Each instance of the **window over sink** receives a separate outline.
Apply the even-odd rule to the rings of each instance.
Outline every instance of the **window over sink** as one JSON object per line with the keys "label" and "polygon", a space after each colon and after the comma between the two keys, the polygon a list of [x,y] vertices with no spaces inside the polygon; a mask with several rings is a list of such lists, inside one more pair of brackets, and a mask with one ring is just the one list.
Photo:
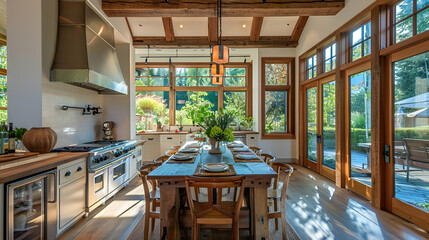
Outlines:
{"label": "window over sink", "polygon": [[155,130],[158,122],[162,125],[194,125],[188,114],[192,106],[199,105],[206,105],[213,111],[217,111],[222,108],[225,108],[237,112],[237,118],[234,123],[238,123],[248,117],[252,116],[251,71],[252,67],[251,63],[237,63],[225,65],[225,71],[224,80],[222,85],[213,85],[211,77],[210,64],[206,63],[166,64],[152,64],[136,63],[136,127],[137,131],[142,130]]}

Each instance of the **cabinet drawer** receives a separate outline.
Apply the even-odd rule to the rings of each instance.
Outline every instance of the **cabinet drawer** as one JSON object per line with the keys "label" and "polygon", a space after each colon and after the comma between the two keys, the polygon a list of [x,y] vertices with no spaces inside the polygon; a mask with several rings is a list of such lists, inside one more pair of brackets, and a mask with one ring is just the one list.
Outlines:
{"label": "cabinet drawer", "polygon": [[160,136],[158,135],[142,135],[142,140],[144,140],[148,142],[159,142],[160,138]]}
{"label": "cabinet drawer", "polygon": [[168,134],[170,135],[161,135],[161,142],[180,142],[182,138],[181,137],[180,135],[174,135]]}
{"label": "cabinet drawer", "polygon": [[59,188],[59,201],[58,226],[60,230],[77,217],[84,212],[85,208],[85,177],[81,177],[81,178],[64,186]]}
{"label": "cabinet drawer", "polygon": [[79,178],[86,175],[86,158],[85,160],[77,162],[73,165],[62,168],[59,171],[59,185],[61,185]]}

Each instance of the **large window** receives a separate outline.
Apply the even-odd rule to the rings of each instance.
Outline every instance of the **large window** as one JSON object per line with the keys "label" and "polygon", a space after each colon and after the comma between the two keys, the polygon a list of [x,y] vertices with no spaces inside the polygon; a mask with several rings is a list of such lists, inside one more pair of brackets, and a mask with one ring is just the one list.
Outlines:
{"label": "large window", "polygon": [[210,64],[193,63],[185,64],[161,65],[147,65],[138,63],[136,66],[136,119],[137,130],[150,130],[155,129],[157,124],[166,125],[191,125],[195,124],[194,119],[195,109],[199,109],[203,108],[213,111],[217,111],[222,108],[230,110],[236,113],[235,125],[246,120],[245,118],[252,116],[251,109],[251,83],[248,74],[251,70],[251,64],[230,64],[225,66],[225,73],[222,85],[213,85],[210,73]]}
{"label": "large window", "polygon": [[262,138],[270,139],[271,138],[295,138],[293,125],[294,113],[294,86],[294,58],[262,58],[262,69],[261,98],[263,99],[262,108]]}
{"label": "large window", "polygon": [[369,55],[371,52],[371,22],[369,22],[365,24],[352,31],[351,36],[351,61],[354,61],[365,56]]}
{"label": "large window", "polygon": [[395,43],[397,43],[404,40],[428,30],[429,28],[429,0],[404,0],[394,5],[394,37]]}
{"label": "large window", "polygon": [[7,49],[6,45],[2,46],[0,45],[0,96],[0,121],[5,122],[7,121]]}

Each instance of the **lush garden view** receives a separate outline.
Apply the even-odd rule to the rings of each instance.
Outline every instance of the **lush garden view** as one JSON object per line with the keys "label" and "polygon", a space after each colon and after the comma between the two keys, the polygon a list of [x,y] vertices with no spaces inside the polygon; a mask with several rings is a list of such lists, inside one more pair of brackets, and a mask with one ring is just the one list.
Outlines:
{"label": "lush garden view", "polygon": [[[0,107],[6,108],[7,106],[7,76],[0,74]],[[1,48],[0,46],[0,68],[5,69],[7,69],[7,48],[6,46],[2,46]],[[7,110],[3,109],[0,109],[0,122],[7,122]]]}

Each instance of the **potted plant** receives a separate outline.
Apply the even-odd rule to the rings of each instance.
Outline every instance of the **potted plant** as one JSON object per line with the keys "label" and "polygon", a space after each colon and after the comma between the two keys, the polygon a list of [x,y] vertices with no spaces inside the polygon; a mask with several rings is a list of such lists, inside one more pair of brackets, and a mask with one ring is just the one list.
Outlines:
{"label": "potted plant", "polygon": [[230,142],[234,141],[233,129],[229,126],[234,119],[234,114],[228,111],[222,109],[218,114],[213,112],[209,112],[206,116],[198,119],[198,123],[205,131],[206,136],[209,138],[209,144],[211,145],[211,149],[208,153],[217,154],[222,153],[221,149],[221,143],[225,141]]}
{"label": "potted plant", "polygon": [[246,129],[244,130],[252,131],[253,129],[254,122],[253,121],[253,117],[246,117],[248,118],[244,118],[241,122],[241,125]]}

